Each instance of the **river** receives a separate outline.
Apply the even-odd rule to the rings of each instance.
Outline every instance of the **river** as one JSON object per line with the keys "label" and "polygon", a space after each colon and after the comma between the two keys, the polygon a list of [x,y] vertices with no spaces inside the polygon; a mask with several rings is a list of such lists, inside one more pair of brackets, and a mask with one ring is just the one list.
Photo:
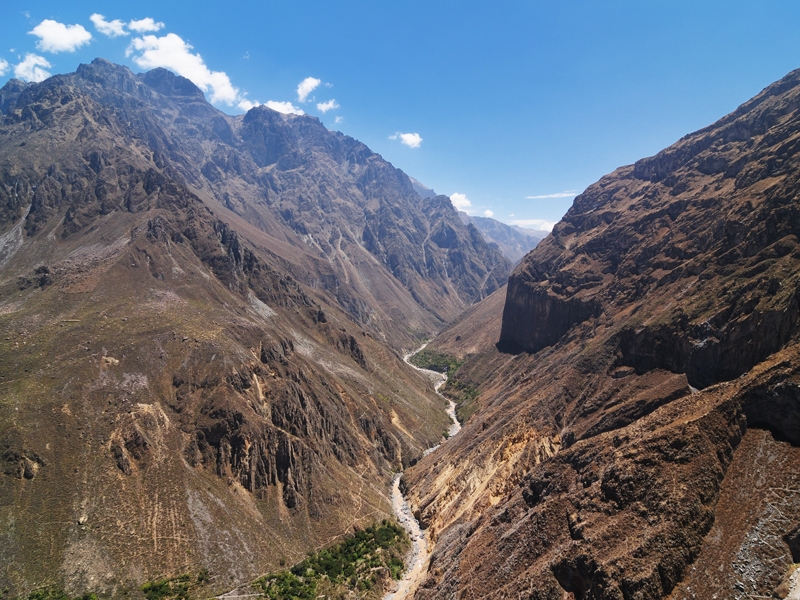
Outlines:
{"label": "river", "polygon": [[[412,542],[412,549],[406,561],[408,567],[402,579],[384,596],[384,600],[401,600],[411,597],[425,576],[432,549],[428,546],[428,541],[400,488],[402,473],[398,473],[393,480],[392,491],[392,504],[397,519],[407,532]],[[403,360],[409,365],[428,376],[434,383],[435,392],[450,403],[446,412],[452,421],[448,433],[448,439],[457,434],[461,428],[455,413],[456,403],[444,397],[438,390],[447,382],[448,375],[417,367],[409,362],[410,357],[427,347],[427,342],[419,348],[405,355]],[[429,454],[439,448],[441,443],[426,450],[424,455]]]}

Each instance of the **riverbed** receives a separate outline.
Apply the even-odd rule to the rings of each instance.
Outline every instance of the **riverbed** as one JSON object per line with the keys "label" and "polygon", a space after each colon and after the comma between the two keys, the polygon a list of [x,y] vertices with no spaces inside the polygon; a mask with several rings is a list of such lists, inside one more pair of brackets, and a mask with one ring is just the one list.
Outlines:
{"label": "riverbed", "polygon": [[[398,473],[393,480],[392,489],[392,504],[396,517],[408,534],[412,542],[412,549],[406,560],[407,570],[401,580],[384,596],[384,600],[402,600],[411,596],[425,577],[432,549],[429,545],[427,537],[421,528],[400,488],[402,473]],[[448,401],[447,413],[452,422],[448,432],[448,440],[457,434],[461,428],[455,413],[456,403],[444,397],[438,390],[447,382],[447,375],[418,367],[410,363],[409,358],[427,346],[426,342],[420,347],[404,356],[404,361],[433,380],[435,392]],[[424,451],[424,455],[430,454],[438,449],[442,444],[438,444]]]}

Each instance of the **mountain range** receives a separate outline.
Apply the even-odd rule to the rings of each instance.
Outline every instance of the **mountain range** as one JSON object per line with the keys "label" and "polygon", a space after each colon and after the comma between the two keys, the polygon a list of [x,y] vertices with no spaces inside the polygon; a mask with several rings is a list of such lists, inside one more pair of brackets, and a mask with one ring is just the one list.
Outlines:
{"label": "mountain range", "polygon": [[358,141],[327,129],[313,117],[280,114],[262,105],[234,118],[211,107],[195,84],[162,68],[139,75],[99,58],[73,73],[27,84],[13,79],[0,90],[0,522],[0,588],[16,594],[50,583],[73,591],[118,594],[153,578],[191,572],[209,572],[211,593],[223,592],[390,515],[390,474],[412,463],[448,429],[443,400],[434,394],[431,383],[403,362],[403,354],[506,281],[512,265],[471,226],[464,224],[446,196],[419,197],[410,179]]}
{"label": "mountain range", "polygon": [[491,244],[495,244],[500,251],[515,265],[542,240],[548,235],[548,231],[527,229],[517,226],[511,226],[489,217],[480,217],[471,215],[459,210],[459,215],[466,224],[472,224],[479,230],[486,241]]}

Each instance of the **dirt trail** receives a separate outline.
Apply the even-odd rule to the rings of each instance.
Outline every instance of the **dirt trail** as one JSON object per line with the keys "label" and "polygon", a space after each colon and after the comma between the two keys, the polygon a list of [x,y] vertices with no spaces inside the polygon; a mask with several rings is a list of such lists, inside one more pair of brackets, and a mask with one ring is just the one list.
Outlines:
{"label": "dirt trail", "polygon": [[[394,477],[392,492],[392,503],[395,514],[400,523],[406,530],[413,544],[412,549],[406,561],[408,568],[402,579],[384,596],[384,600],[401,600],[412,597],[417,588],[426,576],[432,550],[433,549],[413,514],[407,501],[400,489],[401,472]],[[433,381],[436,393],[446,399],[438,390],[447,382],[447,375],[433,371],[417,367],[409,362],[410,357],[427,347],[426,343],[419,348],[405,355],[404,361],[419,371],[427,375]],[[449,405],[447,412],[452,421],[448,434],[448,439],[457,434],[461,428],[455,413],[456,403],[448,399]],[[441,447],[441,443],[426,450],[426,455]]]}

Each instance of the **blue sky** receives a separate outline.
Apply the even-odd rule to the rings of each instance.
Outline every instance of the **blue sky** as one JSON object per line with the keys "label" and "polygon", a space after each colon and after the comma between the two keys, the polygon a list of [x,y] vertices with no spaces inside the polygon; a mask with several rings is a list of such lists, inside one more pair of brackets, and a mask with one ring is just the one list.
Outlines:
{"label": "blue sky", "polygon": [[529,226],[555,223],[571,205],[573,195],[617,167],[655,153],[684,135],[711,123],[800,65],[800,1],[635,0],[512,1],[489,3],[437,0],[392,2],[368,0],[221,3],[217,2],[168,3],[146,0],[130,3],[43,0],[0,3],[0,85],[15,75],[31,79],[75,70],[78,64],[100,56],[140,72],[154,66],[168,66],[194,80],[219,109],[234,115],[249,103],[269,103],[283,110],[301,110],[322,120],[325,125],[359,139],[413,177],[477,215]]}

